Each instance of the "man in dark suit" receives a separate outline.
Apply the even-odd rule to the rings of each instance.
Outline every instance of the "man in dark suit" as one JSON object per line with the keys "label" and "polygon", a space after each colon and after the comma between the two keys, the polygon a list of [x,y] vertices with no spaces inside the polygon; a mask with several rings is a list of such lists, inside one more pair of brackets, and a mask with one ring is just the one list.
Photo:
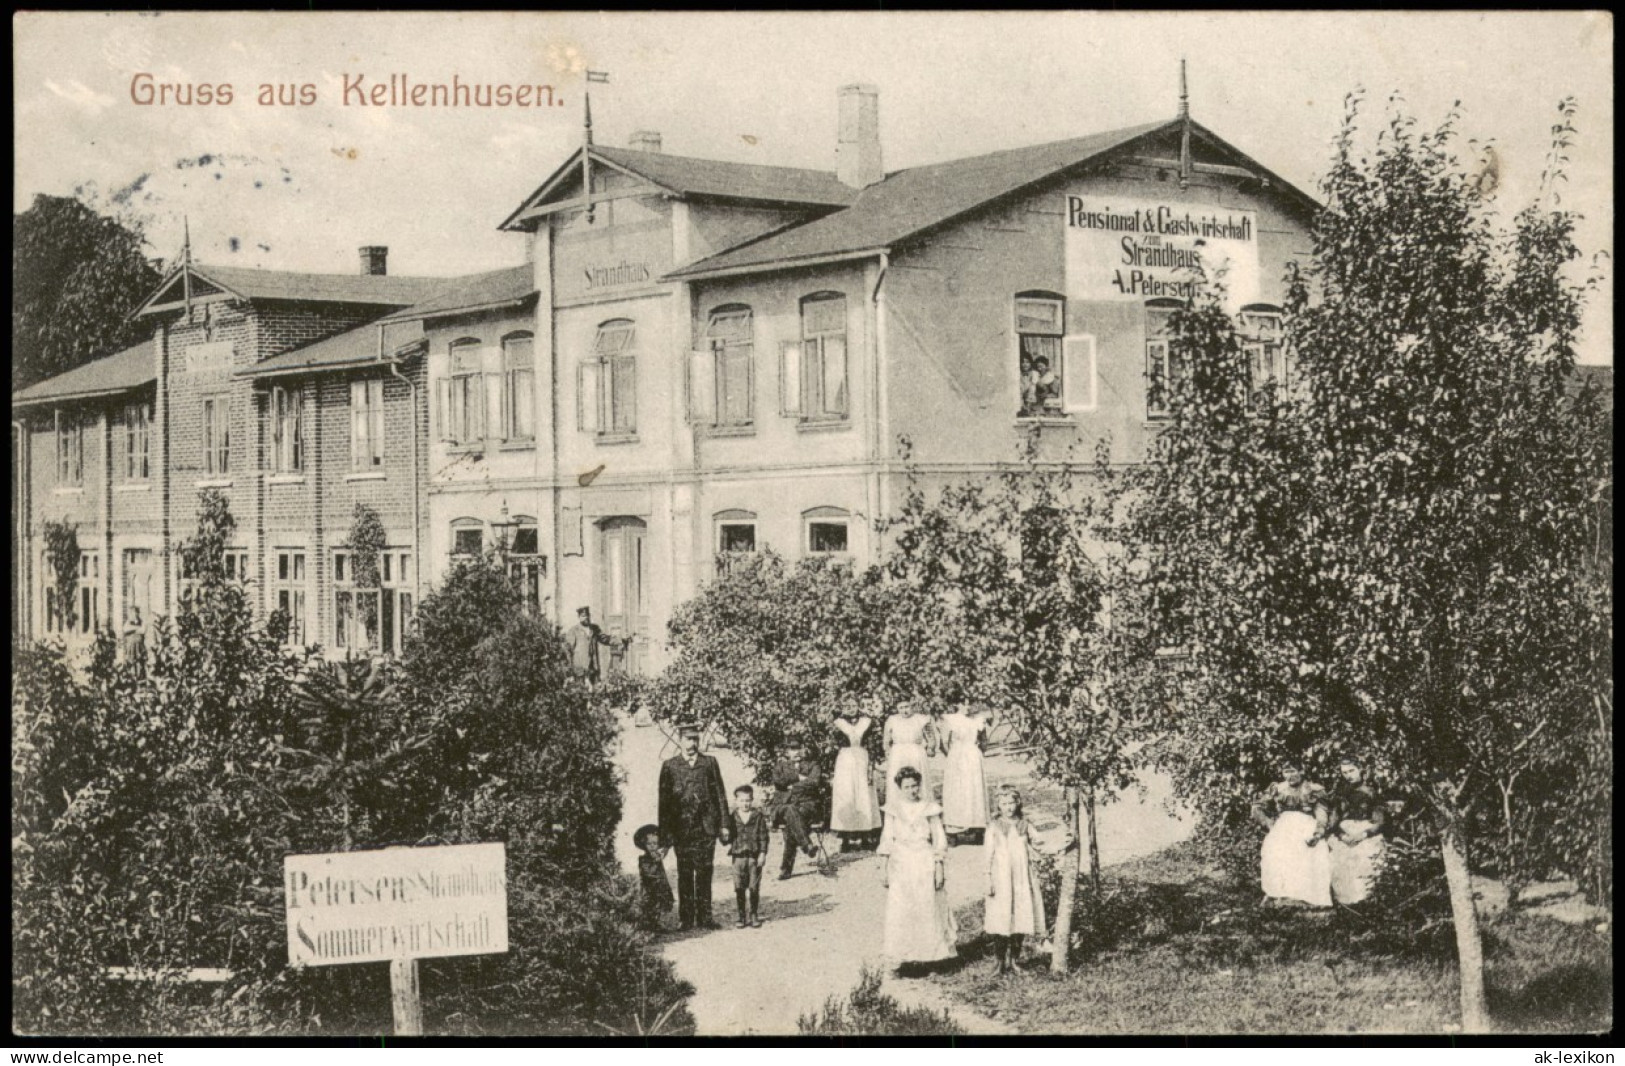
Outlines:
{"label": "man in dark suit", "polygon": [[663,763],[659,779],[658,823],[662,836],[676,851],[680,929],[720,927],[713,921],[711,901],[714,853],[716,842],[730,843],[726,826],[727,796],[717,760],[700,752],[700,729],[687,726],[680,731],[680,754]]}

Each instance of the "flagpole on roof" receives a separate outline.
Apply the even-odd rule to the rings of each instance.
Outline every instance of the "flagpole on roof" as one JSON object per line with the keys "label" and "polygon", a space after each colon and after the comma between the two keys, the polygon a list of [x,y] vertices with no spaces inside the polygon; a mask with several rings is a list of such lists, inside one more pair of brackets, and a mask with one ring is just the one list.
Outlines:
{"label": "flagpole on roof", "polygon": [[191,256],[191,250],[189,230],[189,218],[183,214],[183,232],[182,267],[184,302],[187,320],[190,321],[191,302],[190,274]]}
{"label": "flagpole on roof", "polygon": [[1180,72],[1179,118],[1181,125],[1180,186],[1182,190],[1188,187],[1191,173],[1191,124],[1185,58],[1181,57]]}
{"label": "flagpole on roof", "polygon": [[[590,91],[584,88],[584,117],[582,159],[583,171],[583,197],[586,203],[586,220],[590,224],[594,221],[595,209],[592,199],[590,156],[593,143]],[[586,83],[608,83],[608,73],[588,70],[586,74]]]}

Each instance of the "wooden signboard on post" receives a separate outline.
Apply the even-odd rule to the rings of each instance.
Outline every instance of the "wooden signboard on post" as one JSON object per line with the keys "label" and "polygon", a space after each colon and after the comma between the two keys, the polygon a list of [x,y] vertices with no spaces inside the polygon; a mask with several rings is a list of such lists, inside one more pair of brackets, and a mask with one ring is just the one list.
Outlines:
{"label": "wooden signboard on post", "polygon": [[390,961],[396,1035],[420,1035],[422,1030],[417,968],[418,958],[507,952],[505,844],[493,843],[285,856],[285,891],[289,964],[295,966]]}

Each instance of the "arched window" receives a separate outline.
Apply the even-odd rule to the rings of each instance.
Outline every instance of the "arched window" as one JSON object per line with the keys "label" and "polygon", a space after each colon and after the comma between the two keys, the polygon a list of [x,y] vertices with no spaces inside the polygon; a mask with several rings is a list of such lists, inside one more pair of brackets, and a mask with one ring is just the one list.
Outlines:
{"label": "arched window", "polygon": [[1059,294],[1040,291],[1018,293],[1014,302],[1014,328],[1017,336],[1021,401],[1019,415],[1023,417],[1060,416],[1063,412],[1065,390],[1063,348],[1065,328],[1065,302]]}
{"label": "arched window", "polygon": [[546,558],[539,553],[538,526],[535,517],[520,515],[513,518],[504,536],[506,568],[510,579],[520,592],[522,607],[527,613],[537,614],[542,600],[541,583],[547,572]]}
{"label": "arched window", "polygon": [[847,419],[849,412],[847,323],[846,298],[839,292],[819,292],[803,298],[800,303],[801,340],[784,342],[781,348],[781,413],[811,421],[835,421]]}
{"label": "arched window", "polygon": [[476,518],[458,518],[451,523],[452,541],[452,552],[454,556],[462,555],[477,556],[483,552],[484,523]]}
{"label": "arched window", "polygon": [[518,331],[502,337],[503,389],[502,416],[503,420],[502,437],[509,441],[525,441],[535,439],[534,411],[535,389],[533,335],[526,331]]}
{"label": "arched window", "polygon": [[813,508],[803,512],[806,553],[813,555],[845,555],[850,551],[849,528],[851,513],[841,508],[825,506]]}
{"label": "arched window", "polygon": [[577,386],[578,429],[603,436],[630,436],[637,432],[636,401],[636,347],[638,338],[635,323],[629,319],[613,319],[600,324],[595,333],[592,350],[578,367]]}
{"label": "arched window", "polygon": [[753,423],[754,338],[752,309],[745,305],[731,304],[712,309],[708,318],[706,334],[707,347],[711,353],[714,375],[715,425],[745,428]]}
{"label": "arched window", "polygon": [[1166,419],[1171,413],[1171,397],[1187,370],[1173,351],[1171,322],[1173,314],[1185,306],[1182,301],[1169,299],[1157,299],[1146,302],[1146,334],[1147,416],[1151,419]]}
{"label": "arched window", "polygon": [[757,515],[753,512],[740,509],[729,509],[715,513],[714,518],[716,532],[715,547],[719,574],[724,571],[730,558],[757,551]]}

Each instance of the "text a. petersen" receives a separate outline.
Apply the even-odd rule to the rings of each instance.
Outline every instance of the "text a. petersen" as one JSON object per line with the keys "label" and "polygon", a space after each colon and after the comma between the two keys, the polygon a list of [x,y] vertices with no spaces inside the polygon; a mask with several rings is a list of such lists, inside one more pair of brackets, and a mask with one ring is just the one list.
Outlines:
{"label": "text a. petersen", "polygon": [[301,869],[287,872],[287,907],[293,933],[313,957],[325,959],[375,955],[383,950],[403,955],[434,954],[449,949],[479,949],[496,944],[488,909],[481,907],[477,915],[467,920],[460,909],[428,919],[392,920],[397,910],[479,897],[506,898],[505,873],[469,867],[461,872],[420,871],[408,876],[349,877],[313,876]]}

